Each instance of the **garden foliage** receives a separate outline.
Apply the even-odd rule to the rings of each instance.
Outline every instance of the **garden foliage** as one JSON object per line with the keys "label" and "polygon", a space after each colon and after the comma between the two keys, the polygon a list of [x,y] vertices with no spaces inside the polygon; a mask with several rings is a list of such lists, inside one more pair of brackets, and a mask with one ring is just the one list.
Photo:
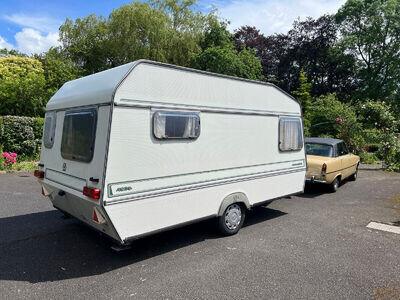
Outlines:
{"label": "garden foliage", "polygon": [[16,153],[26,159],[32,159],[37,157],[40,151],[41,140],[43,128],[43,119],[41,118],[22,117],[12,116],[3,116],[0,120],[0,145],[4,151],[11,153]]}
{"label": "garden foliage", "polygon": [[10,114],[12,115],[35,116],[39,116],[43,114],[46,101],[44,97],[45,78],[42,63],[35,59],[31,58],[12,56],[8,56],[6,57],[0,57],[0,115]]}
{"label": "garden foliage", "polygon": [[[335,15],[323,15],[316,19],[310,18],[295,21],[287,33],[264,35],[255,27],[243,26],[232,33],[228,30],[229,20],[222,19],[214,8],[203,13],[196,5],[196,0],[151,0],[146,2],[134,1],[113,10],[108,17],[91,15],[73,20],[67,19],[59,30],[59,46],[41,54],[29,56],[16,50],[0,49],[0,115],[43,117],[46,104],[54,93],[67,81],[124,64],[139,59],[149,59],[244,78],[269,81],[291,94],[302,104],[306,136],[329,136],[343,139],[365,161],[382,160],[388,169],[400,169],[400,84],[400,0],[347,0]],[[43,120],[39,119],[11,117],[0,118],[0,149],[34,157],[39,151]]]}

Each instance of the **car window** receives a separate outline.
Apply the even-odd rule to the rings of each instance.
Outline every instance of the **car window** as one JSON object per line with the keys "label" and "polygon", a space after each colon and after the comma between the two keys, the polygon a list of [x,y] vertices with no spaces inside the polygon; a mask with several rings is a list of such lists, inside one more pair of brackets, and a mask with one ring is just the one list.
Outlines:
{"label": "car window", "polygon": [[340,143],[338,143],[337,146],[337,150],[338,156],[340,156],[348,154],[348,151],[346,145],[342,142]]}
{"label": "car window", "polygon": [[308,155],[312,155],[328,157],[332,157],[333,152],[333,148],[331,145],[312,143],[306,143],[306,154]]}

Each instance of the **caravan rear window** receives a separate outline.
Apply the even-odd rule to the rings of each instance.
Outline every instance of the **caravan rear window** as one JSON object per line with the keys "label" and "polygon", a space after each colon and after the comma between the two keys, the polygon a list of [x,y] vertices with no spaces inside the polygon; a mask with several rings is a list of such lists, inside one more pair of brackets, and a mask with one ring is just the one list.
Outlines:
{"label": "caravan rear window", "polygon": [[95,109],[90,109],[88,110],[72,111],[66,112],[64,119],[61,151],[62,157],[67,159],[88,162],[92,160],[94,149],[95,134],[96,130],[97,117],[97,113]]}

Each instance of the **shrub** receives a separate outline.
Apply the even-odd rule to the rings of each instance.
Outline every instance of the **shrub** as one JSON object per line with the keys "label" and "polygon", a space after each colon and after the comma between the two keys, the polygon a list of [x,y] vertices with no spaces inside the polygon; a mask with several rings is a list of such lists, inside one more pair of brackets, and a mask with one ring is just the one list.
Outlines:
{"label": "shrub", "polygon": [[13,153],[3,152],[2,155],[4,161],[3,164],[5,168],[10,169],[11,169],[13,164],[17,162],[17,156],[19,156],[15,153]]}
{"label": "shrub", "polygon": [[333,127],[337,132],[335,137],[344,140],[350,151],[354,153],[359,155],[364,152],[366,152],[366,145],[364,137],[361,134],[362,132],[360,124],[354,121],[350,122],[346,119],[342,118],[336,118],[336,123]]}
{"label": "shrub", "polygon": [[369,147],[368,151],[371,152],[375,152],[379,149],[381,138],[381,131],[377,129],[364,129],[362,133],[368,147]]}
{"label": "shrub", "polygon": [[353,107],[347,104],[343,104],[337,99],[335,94],[328,94],[330,95],[320,97],[314,100],[309,107],[307,112],[306,112],[305,116],[311,123],[309,130],[311,136],[321,136],[322,134],[332,136],[337,136],[337,131],[334,125],[337,123],[336,119],[338,118],[343,119],[352,124],[356,123],[356,115]]}
{"label": "shrub", "polygon": [[357,109],[359,122],[360,121],[365,129],[390,131],[391,132],[396,131],[398,125],[398,121],[391,110],[391,107],[384,101],[380,102],[369,100],[358,105]]}
{"label": "shrub", "polygon": [[398,153],[400,150],[399,144],[399,140],[395,134],[383,131],[381,141],[381,145],[378,151],[377,152],[378,157],[382,159],[385,164],[385,168],[389,170],[395,170],[397,165],[400,163],[400,161],[398,158]]}
{"label": "shrub", "polygon": [[[4,164],[4,159],[3,155],[0,155],[0,171],[4,170],[5,169]],[[0,153],[3,153],[2,147],[0,143]]]}
{"label": "shrub", "polygon": [[399,139],[396,135],[396,132],[400,123],[395,116],[395,114],[391,109],[390,105],[383,101],[373,101],[369,100],[360,104],[359,103],[357,110],[359,119],[365,129],[364,132],[368,142],[378,145],[378,148],[376,154],[384,163],[387,170],[396,170],[400,164],[400,154],[398,154],[400,150]]}
{"label": "shrub", "polygon": [[40,152],[40,148],[42,143],[42,139],[44,122],[44,118],[37,117],[32,119],[32,124],[35,141],[36,147],[36,154],[39,154]]}
{"label": "shrub", "polygon": [[365,151],[363,151],[359,154],[360,156],[361,163],[362,162],[368,164],[377,164],[378,160],[378,158],[374,153],[370,153]]}
{"label": "shrub", "polygon": [[22,117],[12,116],[3,116],[2,131],[0,137],[0,143],[4,151],[18,153],[24,158],[34,158],[39,152],[40,148],[43,124],[43,119],[39,118]]}
{"label": "shrub", "polygon": [[1,138],[3,135],[3,130],[4,132],[3,125],[3,118],[4,117],[0,116],[0,146],[1,144]]}

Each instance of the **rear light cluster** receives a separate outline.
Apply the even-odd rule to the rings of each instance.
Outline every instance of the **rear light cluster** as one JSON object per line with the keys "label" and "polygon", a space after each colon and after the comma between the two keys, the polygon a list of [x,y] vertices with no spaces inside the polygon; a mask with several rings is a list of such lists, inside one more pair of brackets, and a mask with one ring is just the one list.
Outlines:
{"label": "rear light cluster", "polygon": [[84,195],[93,199],[99,199],[100,197],[100,190],[98,189],[85,186],[83,189],[83,193]]}
{"label": "rear light cluster", "polygon": [[324,163],[322,167],[321,174],[322,176],[326,176],[327,167],[328,166]]}
{"label": "rear light cluster", "polygon": [[44,177],[44,171],[39,170],[35,170],[34,172],[34,176],[40,179],[43,179]]}

